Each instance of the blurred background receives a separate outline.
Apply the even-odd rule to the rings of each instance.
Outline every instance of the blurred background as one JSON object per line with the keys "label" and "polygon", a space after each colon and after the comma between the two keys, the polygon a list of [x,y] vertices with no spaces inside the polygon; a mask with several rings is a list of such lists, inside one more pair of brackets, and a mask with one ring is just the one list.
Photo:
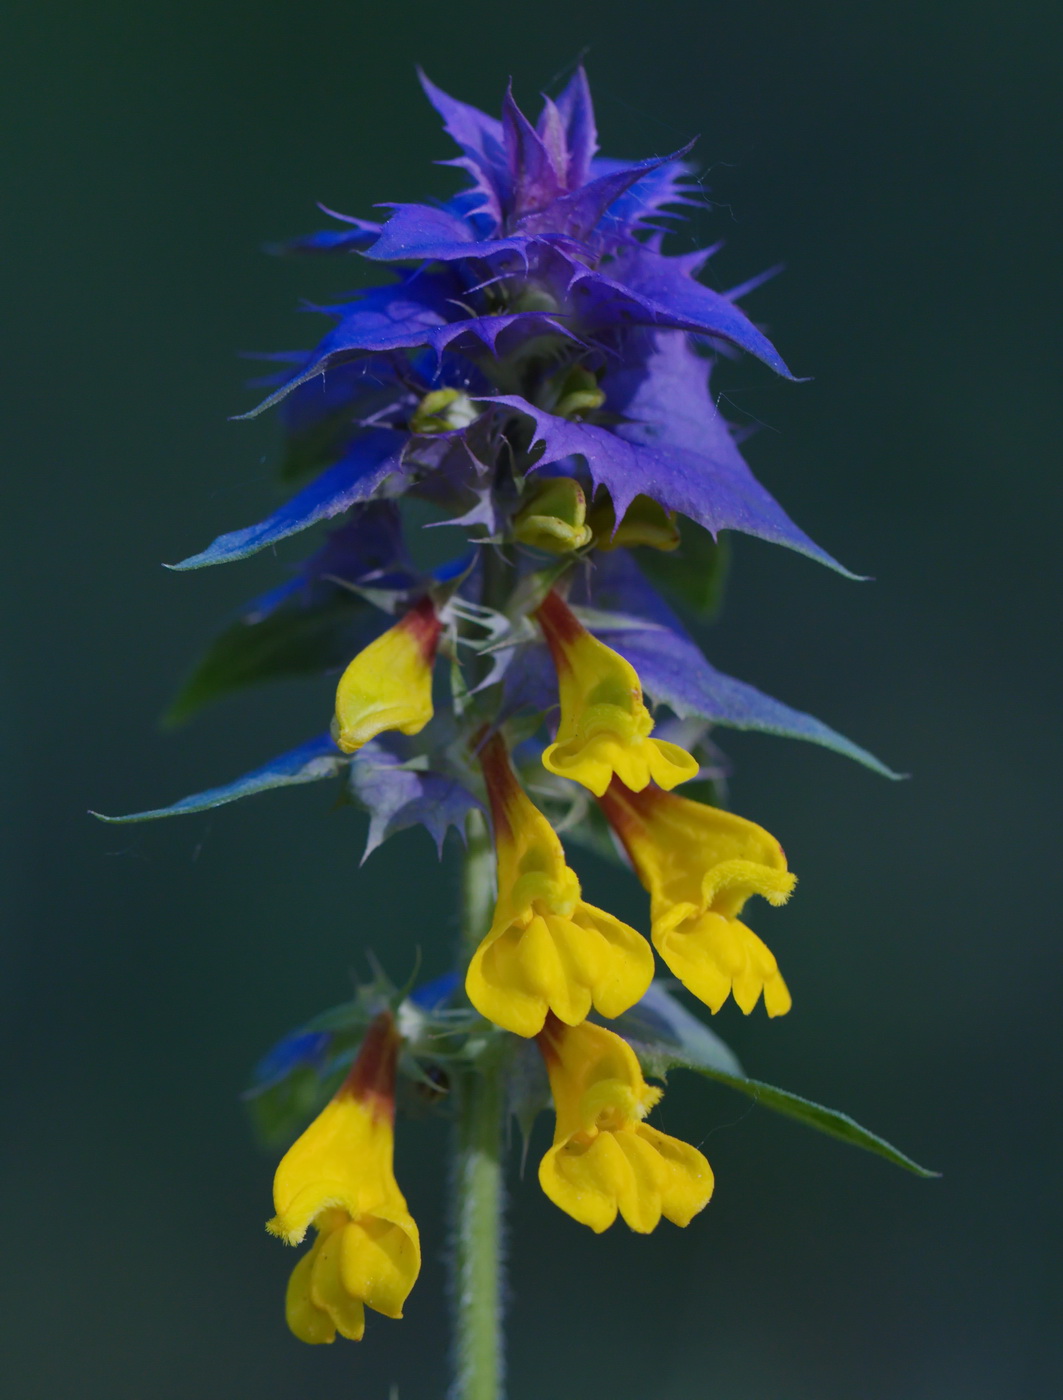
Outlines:
{"label": "blurred background", "polygon": [[[748,360],[729,372],[730,402],[765,425],[748,449],[757,473],[818,542],[875,582],[854,585],[791,553],[739,538],[725,614],[703,638],[715,665],[823,718],[913,778],[894,785],[812,745],[719,732],[735,767],[733,805],[780,836],[802,883],[789,909],[753,920],[784,963],[796,1009],[779,1023],[726,1006],[716,1021],[751,1073],[845,1110],[945,1175],[930,1183],[766,1113],[722,1087],[674,1076],[661,1125],[703,1146],[718,1175],[715,1201],[690,1229],[594,1237],[552,1208],[513,1162],[511,1400],[560,1400],[589,1391],[659,1400],[989,1400],[1063,1394],[1059,1323],[1059,348],[1057,166],[1060,12],[1046,3],[748,3],[322,4],[11,0],[3,46],[8,327],[4,353],[6,639],[1,656],[7,930],[3,958],[3,1366],[12,1400],[171,1400],[441,1397],[446,1383],[442,1122],[403,1127],[399,1173],[426,1242],[426,1266],[401,1325],[373,1316],[362,1346],[302,1347],[283,1328],[282,1291],[294,1257],[265,1236],[273,1161],[253,1145],[238,1098],[252,1063],[283,1031],[345,997],[370,948],[401,981],[421,948],[426,974],[442,970],[452,936],[455,850],[439,866],[423,832],[404,833],[358,870],[364,820],[317,785],[146,828],[104,828],[85,814],[147,808],[233,777],[325,727],[329,684],[282,686],[225,701],[185,731],[161,736],[155,719],[215,625],[282,574],[274,557],[178,577],[160,568],[273,507],[273,424],[226,421],[251,403],[237,351],[303,348],[321,333],[295,306],[372,280],[360,262],[271,261],[259,245],[322,225],[314,201],[368,217],[374,202],[449,194],[455,173],[430,164],[453,153],[414,80],[416,61],[450,92],[496,112],[508,75],[531,108],[585,50],[606,154],[644,158],[702,133],[695,155],[716,202],[674,247],[727,239],[710,275],[726,287],[782,260],[787,270],[745,303],[807,384],[785,384]],[[643,904],[633,883],[581,858],[587,896],[635,919]]]}

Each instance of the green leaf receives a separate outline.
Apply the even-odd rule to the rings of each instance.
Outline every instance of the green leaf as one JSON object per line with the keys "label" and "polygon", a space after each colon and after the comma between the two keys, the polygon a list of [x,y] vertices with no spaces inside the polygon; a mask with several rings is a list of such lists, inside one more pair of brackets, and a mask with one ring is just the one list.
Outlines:
{"label": "green leaf", "polygon": [[647,549],[639,550],[639,565],[646,575],[703,620],[711,620],[717,615],[722,605],[730,560],[730,550],[725,538],[714,540],[707,530],[688,519],[682,517],[679,522],[681,543],[673,553]]}
{"label": "green leaf", "polygon": [[342,666],[359,650],[369,611],[366,603],[347,593],[318,606],[305,606],[297,601],[287,602],[258,621],[237,621],[214,640],[164,715],[164,725],[173,726],[183,723],[206,704],[226,694],[260,682],[318,673]]}
{"label": "green leaf", "polygon": [[728,1048],[705,1026],[656,982],[639,1005],[610,1024],[631,1043],[647,1073],[660,1078],[671,1068],[687,1068],[725,1084],[763,1106],[835,1138],[875,1154],[925,1179],[941,1175],[918,1164],[890,1143],[857,1123],[848,1115],[772,1085],[747,1077]]}
{"label": "green leaf", "polygon": [[940,1176],[938,1172],[924,1168],[880,1136],[863,1127],[848,1115],[760,1081],[727,1075],[695,1064],[688,1066],[747,1095],[760,1104],[839,1140],[871,1152],[923,1178],[934,1178]]}

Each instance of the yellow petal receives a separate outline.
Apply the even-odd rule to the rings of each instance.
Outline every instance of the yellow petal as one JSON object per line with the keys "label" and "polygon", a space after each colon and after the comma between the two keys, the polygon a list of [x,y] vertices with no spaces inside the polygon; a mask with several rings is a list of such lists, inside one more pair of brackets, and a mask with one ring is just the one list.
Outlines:
{"label": "yellow petal", "polygon": [[790,1009],[790,998],[774,957],[760,939],[741,922],[710,911],[675,926],[671,921],[654,922],[653,944],[669,968],[689,990],[716,1013],[731,992],[745,1015],[752,1011],[763,992],[769,1017],[783,1014]]}
{"label": "yellow petal", "polygon": [[556,742],[545,749],[542,756],[543,765],[551,772],[580,783],[599,797],[605,793],[614,775],[630,790],[640,792],[653,780],[660,788],[669,789],[696,776],[698,771],[697,760],[677,745],[632,733],[629,738],[622,728],[623,712],[618,712],[612,729],[590,734],[584,724],[580,734],[564,743]]}
{"label": "yellow petal", "polygon": [[501,740],[497,735],[486,744],[480,757],[491,803],[498,862],[498,896],[492,927],[471,959],[465,983],[469,999],[481,1014],[505,1029],[527,1038],[540,1032],[549,1011],[571,1026],[583,1021],[593,1005],[605,1016],[615,1016],[628,1009],[646,992],[653,975],[653,953],[644,939],[626,924],[581,901],[578,877],[567,865],[559,838],[519,785]]}
{"label": "yellow petal", "polygon": [[638,1138],[656,1153],[661,1170],[659,1181],[662,1213],[674,1224],[685,1227],[695,1215],[703,1209],[711,1197],[714,1185],[713,1173],[706,1158],[696,1148],[643,1123],[634,1130]]}
{"label": "yellow petal", "polygon": [[702,898],[705,906],[729,917],[738,915],[751,895],[760,895],[776,906],[784,904],[791,894],[796,883],[796,877],[784,868],[776,868],[759,861],[736,858],[717,862],[705,871],[702,881]]}
{"label": "yellow petal", "polygon": [[768,1016],[784,1014],[790,1007],[790,997],[772,954],[736,917],[752,894],[760,894],[773,904],[783,904],[795,885],[780,845],[767,831],[733,814],[652,787],[638,794],[614,782],[600,802],[651,896],[652,938],[657,951],[682,983],[715,1012],[732,992],[743,1011],[750,1012],[763,993]]}
{"label": "yellow petal", "polygon": [[480,1014],[502,1028],[524,1037],[534,1036],[542,1028],[547,1010],[546,1000],[537,987],[527,987],[521,955],[522,928],[514,925],[488,934],[472,957],[466,976],[465,989],[470,1001]]}
{"label": "yellow petal", "polygon": [[311,1298],[311,1277],[317,1244],[298,1261],[292,1272],[286,1291],[285,1312],[288,1327],[297,1338],[309,1344],[321,1344],[332,1343],[335,1339],[336,1329],[328,1313],[318,1308]]}
{"label": "yellow petal", "polygon": [[572,917],[574,923],[595,929],[608,953],[592,991],[594,1004],[599,1013],[609,1019],[620,1016],[643,997],[653,979],[654,961],[650,945],[636,930],[607,912],[581,901]]}
{"label": "yellow petal", "polygon": [[411,1218],[407,1215],[403,1222],[395,1222],[368,1216],[345,1226],[341,1233],[340,1274],[345,1291],[384,1315],[393,1318],[401,1318],[403,1305],[417,1278],[420,1266],[420,1250],[418,1232]]}
{"label": "yellow petal", "polygon": [[548,1199],[580,1223],[587,1225],[596,1233],[601,1233],[615,1222],[618,1209],[617,1190],[625,1188],[631,1171],[626,1159],[616,1146],[611,1133],[598,1135],[590,1145],[577,1141],[553,1147],[544,1155],[539,1170],[540,1184]]}
{"label": "yellow petal", "polygon": [[556,915],[533,919],[522,948],[526,965],[534,965],[539,975],[544,1011],[550,1010],[567,1024],[580,1024],[591,1010],[594,989],[608,967],[608,951],[594,932],[583,928],[572,920]]}
{"label": "yellow petal", "polygon": [[373,1099],[366,1103],[342,1093],[332,1100],[287,1152],[278,1167],[274,1181],[274,1202],[277,1214],[266,1228],[293,1244],[301,1242],[310,1224],[327,1208],[340,1206],[353,1218],[383,1208],[385,1215],[406,1208],[393,1176],[393,1127],[384,1107]]}
{"label": "yellow petal", "polygon": [[685,750],[673,743],[652,738],[642,741],[647,754],[650,778],[662,789],[670,790],[679,784],[695,777],[700,769],[697,761]]}
{"label": "yellow petal", "polygon": [[763,992],[765,1009],[770,1019],[788,1013],[792,1006],[792,997],[781,973],[775,977],[765,982]]}
{"label": "yellow petal", "polygon": [[563,743],[554,742],[543,751],[542,763],[548,771],[586,787],[598,797],[604,793],[613,777],[615,756],[620,746],[602,735],[590,741],[579,738]]}
{"label": "yellow petal", "polygon": [[314,1252],[310,1285],[310,1297],[315,1306],[326,1313],[338,1332],[347,1339],[357,1341],[363,1339],[365,1324],[364,1306],[362,1300],[348,1292],[344,1285],[341,1273],[342,1243],[346,1229],[342,1228],[321,1236],[320,1245]]}
{"label": "yellow petal", "polygon": [[661,1096],[661,1090],[646,1084],[637,1058],[629,1043],[607,1028],[587,1022],[571,1027],[551,1022],[538,1041],[545,1061],[557,1114],[554,1145],[603,1129],[641,1120]]}
{"label": "yellow petal", "polygon": [[553,914],[534,914],[524,929],[515,924],[491,930],[473,956],[466,979],[467,995],[480,1013],[502,1027],[524,1037],[539,1033],[550,1010],[567,1025],[579,1025],[594,1005],[605,1017],[620,1015],[643,996],[653,977],[653,956],[648,944],[635,930],[606,913],[579,900],[571,918]]}
{"label": "yellow petal", "polygon": [[553,1146],[540,1164],[540,1181],[547,1196],[576,1219],[599,1232],[611,1225],[618,1211],[631,1229],[644,1234],[654,1229],[663,1215],[684,1226],[707,1202],[712,1192],[712,1172],[699,1151],[644,1124],[644,1114],[661,1098],[661,1090],[646,1084],[632,1047],[613,1032],[589,1023],[571,1029],[552,1021],[539,1038],[557,1114]]}
{"label": "yellow petal", "polygon": [[766,830],[735,814],[652,787],[637,794],[614,783],[602,800],[602,807],[632,859],[641,880],[659,902],[670,905],[686,902],[732,916],[738,914],[749,896],[759,892],[774,903],[783,903],[796,882],[788,870],[781,846]]}
{"label": "yellow petal", "polygon": [[791,1008],[792,1001],[773,954],[751,929],[736,920],[732,921],[743,942],[747,959],[742,972],[734,978],[733,993],[736,1001],[746,1014],[751,1013],[762,991],[768,1017],[784,1014]]}

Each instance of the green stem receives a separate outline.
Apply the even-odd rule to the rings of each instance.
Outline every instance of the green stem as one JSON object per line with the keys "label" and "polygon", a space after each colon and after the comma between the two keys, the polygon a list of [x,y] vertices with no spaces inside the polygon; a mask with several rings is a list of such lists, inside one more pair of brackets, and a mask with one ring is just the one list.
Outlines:
{"label": "green stem", "polygon": [[[456,1160],[453,1177],[455,1380],[451,1400],[501,1400],[503,1392],[502,1295],[503,1250],[502,1233],[503,1194],[502,1149],[504,1118],[504,1091],[500,1036],[490,1033],[457,1086]],[[469,820],[462,888],[462,966],[466,963],[490,924],[494,895],[494,856],[485,822],[477,812]]]}

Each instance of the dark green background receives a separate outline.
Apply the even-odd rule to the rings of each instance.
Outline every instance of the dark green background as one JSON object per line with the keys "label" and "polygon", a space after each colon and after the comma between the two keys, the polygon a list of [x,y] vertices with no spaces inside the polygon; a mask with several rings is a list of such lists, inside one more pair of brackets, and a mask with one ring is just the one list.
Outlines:
{"label": "dark green background", "polygon": [[[320,324],[291,314],[300,294],[323,299],[367,276],[359,262],[282,264],[259,256],[260,242],[319,226],[314,199],[366,216],[373,201],[446,193],[453,175],[429,164],[452,153],[413,80],[417,60],[448,90],[495,110],[509,72],[527,105],[586,47],[606,151],[641,158],[703,133],[696,153],[721,207],[695,220],[694,237],[729,241],[712,274],[724,287],[782,259],[787,273],[748,300],[806,385],[783,384],[748,362],[730,374],[733,402],[768,425],[749,449],[758,472],[817,541],[878,581],[853,585],[791,554],[741,539],[726,616],[707,639],[714,662],[834,724],[915,779],[892,785],[824,751],[761,736],[721,736],[738,765],[733,802],[782,838],[802,881],[791,907],[753,920],[782,959],[797,1005],[781,1023],[726,1008],[717,1021],[754,1073],[846,1109],[946,1175],[930,1184],[768,1115],[719,1087],[675,1080],[660,1122],[703,1146],[717,1171],[717,1198],[689,1230],[596,1238],[553,1210],[530,1179],[512,1184],[512,1400],[559,1400],[597,1392],[656,1400],[971,1400],[1059,1395],[1059,856],[1058,817],[1059,383],[1056,7],[1005,3],[405,4],[21,4],[10,7],[3,57],[8,334],[4,350],[6,641],[1,658],[9,931],[4,953],[3,1361],[12,1398],[288,1400],[442,1396],[446,1369],[442,1126],[428,1120],[402,1130],[398,1170],[425,1237],[426,1267],[401,1325],[372,1317],[364,1345],[309,1349],[288,1338],[279,1311],[291,1256],[264,1235],[272,1162],[252,1146],[236,1099],[250,1064],[283,1030],[343,996],[368,947],[401,979],[421,946],[429,972],[445,965],[454,869],[411,832],[357,869],[362,820],[315,787],[152,828],[104,829],[84,813],[142,808],[233,776],[324,727],[329,685],[281,688],[225,703],[188,731],[161,738],[152,723],[215,619],[280,576],[275,559],[179,578],[160,569],[272,504],[273,425],[226,422],[249,403],[235,351],[306,346]],[[584,861],[587,893],[634,918],[642,907],[632,884]]]}

